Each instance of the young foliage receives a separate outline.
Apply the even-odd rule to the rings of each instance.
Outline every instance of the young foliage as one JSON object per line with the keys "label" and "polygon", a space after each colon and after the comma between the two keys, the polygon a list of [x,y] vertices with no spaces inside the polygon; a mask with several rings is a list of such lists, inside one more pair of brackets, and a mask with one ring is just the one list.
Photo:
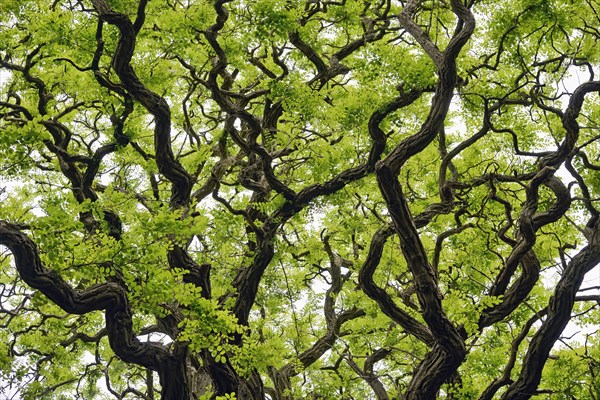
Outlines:
{"label": "young foliage", "polygon": [[598,333],[592,329],[600,319],[598,282],[583,282],[600,261],[600,167],[598,163],[600,114],[597,48],[600,4],[596,0],[302,1],[172,0],[3,0],[0,10],[0,398],[164,399],[459,399],[600,398]]}

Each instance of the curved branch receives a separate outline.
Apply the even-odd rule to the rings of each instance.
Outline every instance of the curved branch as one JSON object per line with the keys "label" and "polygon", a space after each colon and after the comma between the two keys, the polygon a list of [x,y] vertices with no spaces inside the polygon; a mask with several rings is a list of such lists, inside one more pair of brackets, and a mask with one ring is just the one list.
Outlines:
{"label": "curved branch", "polygon": [[372,389],[376,396],[377,400],[390,400],[384,386],[377,376],[373,371],[373,367],[375,363],[382,360],[392,352],[389,349],[379,348],[366,358],[364,365],[364,369],[361,369],[359,365],[355,362],[350,354],[345,358],[347,363],[361,378],[365,380]]}
{"label": "curved branch", "polygon": [[443,56],[440,50],[431,39],[426,32],[422,30],[420,26],[412,19],[421,0],[411,0],[406,3],[404,8],[398,17],[403,27],[417,42],[432,60],[437,67],[440,67],[443,61]]}
{"label": "curved branch", "polygon": [[[445,121],[458,79],[456,61],[457,56],[474,31],[475,23],[472,13],[460,0],[451,0],[452,10],[458,18],[455,33],[440,58],[430,47],[427,41],[423,41],[422,47],[432,58],[437,66],[439,78],[428,115],[420,130],[397,145],[384,160],[377,163],[375,171],[379,188],[385,200],[396,231],[400,239],[402,251],[408,267],[413,277],[423,317],[435,340],[435,344],[424,360],[415,370],[406,394],[408,399],[434,398],[439,388],[455,371],[462,362],[466,354],[466,347],[461,333],[448,318],[442,307],[441,296],[436,275],[429,261],[398,179],[399,172],[408,159],[425,149],[435,138],[441,130]],[[410,1],[404,10],[411,16],[419,1]]]}
{"label": "curved branch", "polygon": [[512,341],[509,359],[505,366],[501,377],[497,378],[491,383],[488,385],[479,398],[479,400],[492,400],[497,391],[502,387],[512,383],[511,376],[512,369],[513,369],[517,359],[518,350],[521,343],[527,336],[533,324],[545,316],[547,312],[547,308],[544,308],[535,314],[525,323],[517,337]]}
{"label": "curved branch", "polygon": [[157,343],[143,343],[138,340],[133,331],[131,311],[125,291],[120,285],[110,282],[88,288],[82,291],[76,291],[61,278],[56,272],[44,267],[40,259],[37,248],[31,239],[19,230],[18,226],[5,221],[0,221],[0,243],[8,248],[13,255],[16,268],[20,276],[26,284],[42,293],[66,312],[73,314],[81,315],[94,311],[105,311],[106,327],[111,347],[117,356],[126,362],[134,363],[159,372],[164,371],[164,360],[170,358],[167,348]]}
{"label": "curved branch", "polygon": [[[94,7],[103,21],[117,27],[120,33],[117,48],[112,60],[112,65],[120,79],[123,86],[131,95],[136,100],[154,116],[154,143],[156,162],[159,170],[172,184],[172,191],[171,204],[175,207],[186,206],[189,202],[193,181],[188,173],[175,158],[172,150],[170,133],[171,127],[171,115],[169,106],[165,99],[150,90],[141,83],[130,64],[134,51],[137,32],[135,26],[126,15],[113,11],[104,0],[93,0]],[[138,14],[138,21],[144,21]],[[143,6],[139,6],[143,15]]]}
{"label": "curved branch", "polygon": [[548,306],[547,317],[532,339],[524,359],[522,368],[518,378],[508,389],[503,396],[503,400],[527,400],[533,395],[540,382],[543,368],[548,358],[550,351],[561,334],[569,321],[576,296],[585,274],[600,263],[600,228],[596,226],[594,241],[583,249],[569,262],[558,283]]}
{"label": "curved branch", "polygon": [[373,276],[378,265],[381,259],[385,243],[388,238],[394,234],[394,229],[387,227],[377,231],[372,239],[368,255],[359,273],[359,284],[364,292],[371,298],[376,301],[383,312],[395,322],[399,324],[404,330],[417,338],[427,345],[432,346],[434,342],[434,338],[430,330],[406,312],[398,307],[391,297],[386,291],[375,284]]}

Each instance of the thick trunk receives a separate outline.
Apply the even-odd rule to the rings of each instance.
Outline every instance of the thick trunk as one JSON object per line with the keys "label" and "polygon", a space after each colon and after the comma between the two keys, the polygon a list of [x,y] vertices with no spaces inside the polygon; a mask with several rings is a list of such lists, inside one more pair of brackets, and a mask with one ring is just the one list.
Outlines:
{"label": "thick trunk", "polygon": [[208,393],[212,392],[214,397],[234,393],[238,399],[249,400],[261,400],[265,399],[262,381],[259,375],[255,372],[247,379],[242,379],[237,376],[231,366],[227,364],[213,362],[210,366],[203,367],[194,359],[189,356],[179,358],[173,357],[163,362],[164,368],[158,372],[162,389],[161,400],[195,400]]}
{"label": "thick trunk", "polygon": [[292,394],[292,388],[290,375],[293,369],[285,367],[279,370],[271,367],[269,373],[271,379],[273,383],[274,387],[273,394],[272,392],[271,397],[275,400],[293,400]]}
{"label": "thick trunk", "polygon": [[189,392],[193,399],[197,399],[211,390],[212,382],[210,375],[199,364],[197,360],[191,357],[188,357],[186,367],[187,384],[189,388]]}
{"label": "thick trunk", "polygon": [[228,360],[224,363],[215,361],[208,351],[205,351],[202,357],[205,366],[197,370],[197,374],[203,373],[202,382],[210,381],[209,385],[203,385],[204,389],[200,388],[202,393],[208,390],[212,391],[215,396],[222,396],[234,393],[237,399],[250,400],[262,400],[265,398],[263,384],[259,374],[255,370],[248,379],[240,377]]}
{"label": "thick trunk", "polygon": [[465,353],[460,351],[456,352],[449,352],[438,344],[436,344],[415,371],[405,396],[407,400],[424,400],[435,399],[442,384],[450,380],[464,359]]}
{"label": "thick trunk", "polygon": [[264,389],[262,380],[258,372],[254,371],[250,377],[241,381],[237,398],[241,400],[261,400],[265,399]]}
{"label": "thick trunk", "polygon": [[547,316],[541,326],[531,340],[528,350],[523,360],[523,365],[518,378],[509,387],[502,397],[503,400],[528,400],[535,394],[542,377],[543,368],[555,343],[559,338],[569,321],[577,293],[586,274],[600,262],[600,244],[598,238],[599,227],[595,227],[593,240],[594,242],[580,251],[576,256],[571,259],[563,273],[549,302]]}
{"label": "thick trunk", "polygon": [[164,368],[158,372],[161,386],[162,386],[161,400],[190,400],[194,399],[191,395],[187,376],[185,359],[184,360],[173,357],[171,359],[164,363]]}

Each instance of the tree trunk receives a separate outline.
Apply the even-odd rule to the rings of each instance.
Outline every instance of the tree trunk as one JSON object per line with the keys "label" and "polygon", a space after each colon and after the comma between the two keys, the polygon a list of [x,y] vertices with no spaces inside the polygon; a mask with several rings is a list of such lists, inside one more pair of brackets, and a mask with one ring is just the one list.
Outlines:
{"label": "tree trunk", "polygon": [[163,368],[158,373],[162,389],[161,400],[193,400],[192,393],[190,393],[185,357],[177,357],[173,356],[163,363]]}

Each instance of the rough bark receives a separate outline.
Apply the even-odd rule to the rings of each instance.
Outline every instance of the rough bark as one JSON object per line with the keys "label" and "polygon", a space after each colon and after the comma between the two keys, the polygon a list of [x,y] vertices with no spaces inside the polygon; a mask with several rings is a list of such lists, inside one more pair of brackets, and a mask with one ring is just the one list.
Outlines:
{"label": "rough bark", "polygon": [[530,342],[519,376],[515,382],[509,386],[508,390],[502,396],[502,400],[526,400],[535,395],[541,379],[543,368],[554,344],[560,336],[570,319],[577,292],[583,280],[585,274],[600,263],[600,232],[596,226],[594,239],[592,243],[584,248],[569,262],[558,283],[549,304],[547,311],[547,317]]}
{"label": "rough bark", "polygon": [[416,25],[411,22],[412,15],[419,2],[413,1],[407,4],[401,19],[405,28],[423,47],[437,66],[439,78],[428,116],[419,132],[404,140],[394,148],[386,158],[378,163],[375,170],[380,190],[385,200],[396,231],[400,238],[402,251],[413,278],[423,317],[436,343],[423,361],[416,369],[406,394],[407,399],[430,399],[435,397],[441,385],[451,377],[466,355],[466,348],[460,332],[448,319],[443,310],[436,275],[428,259],[397,177],[400,170],[405,162],[430,144],[442,128],[453,95],[453,91],[457,81],[456,66],[456,58],[460,50],[469,39],[474,29],[474,19],[469,9],[456,0],[452,2],[453,11],[459,18],[455,34],[441,55]]}
{"label": "rough bark", "polygon": [[80,315],[99,310],[104,311],[108,338],[111,347],[117,356],[125,362],[134,363],[157,372],[163,387],[162,400],[189,400],[189,394],[185,379],[185,367],[180,358],[171,354],[167,348],[159,343],[144,343],[139,341],[133,331],[131,312],[123,286],[109,282],[80,291],[76,291],[55,272],[45,267],[40,260],[37,248],[31,239],[20,230],[18,226],[4,221],[0,221],[0,243],[8,248],[13,256],[16,269],[26,284],[42,293],[66,312]]}

